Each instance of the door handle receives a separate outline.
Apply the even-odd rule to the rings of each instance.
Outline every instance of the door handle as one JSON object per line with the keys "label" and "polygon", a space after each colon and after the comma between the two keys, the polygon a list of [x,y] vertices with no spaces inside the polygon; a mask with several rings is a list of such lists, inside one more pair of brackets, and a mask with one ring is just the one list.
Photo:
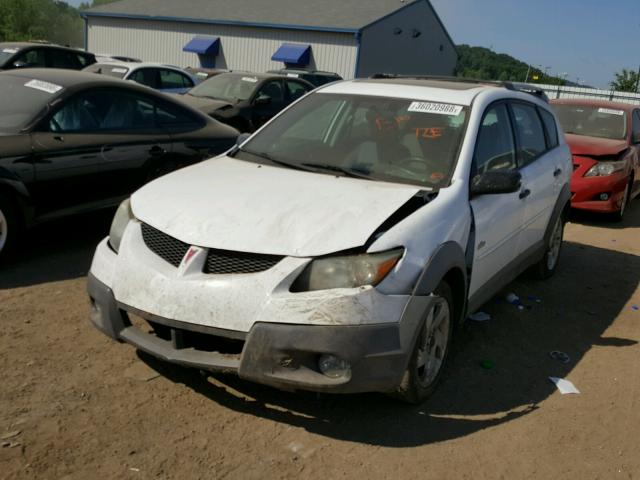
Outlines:
{"label": "door handle", "polygon": [[149,149],[149,154],[152,156],[156,157],[164,155],[166,152],[164,149],[159,146],[153,146],[153,147]]}
{"label": "door handle", "polygon": [[53,137],[54,140],[60,142],[64,142],[64,137],[60,135],[57,135]]}
{"label": "door handle", "polygon": [[554,177],[558,177],[562,172],[562,169],[561,168],[557,168],[554,172],[554,174],[553,172]]}
{"label": "door handle", "polygon": [[520,192],[519,197],[520,199],[524,199],[528,197],[531,193],[532,192],[528,189],[525,189]]}

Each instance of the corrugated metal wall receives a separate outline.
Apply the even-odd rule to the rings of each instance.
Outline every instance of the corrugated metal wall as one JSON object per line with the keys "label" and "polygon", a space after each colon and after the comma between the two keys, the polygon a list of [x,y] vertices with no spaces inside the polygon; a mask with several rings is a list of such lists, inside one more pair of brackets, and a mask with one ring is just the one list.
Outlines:
{"label": "corrugated metal wall", "polygon": [[356,40],[352,34],[242,27],[161,21],[155,21],[98,17],[88,17],[88,42],[87,49],[92,52],[133,56],[147,61],[167,63],[183,67],[192,66],[199,66],[197,55],[182,51],[183,46],[191,40],[194,35],[208,35],[221,37],[221,49],[216,61],[216,67],[238,70],[265,71],[270,69],[281,68],[284,64],[271,61],[271,56],[283,42],[299,43],[312,45],[312,68],[336,72],[345,78],[354,78],[357,50]]}

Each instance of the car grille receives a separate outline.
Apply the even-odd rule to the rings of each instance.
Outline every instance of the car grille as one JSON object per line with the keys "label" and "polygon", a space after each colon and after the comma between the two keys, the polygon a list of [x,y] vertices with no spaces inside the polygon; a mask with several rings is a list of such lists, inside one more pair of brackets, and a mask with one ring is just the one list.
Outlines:
{"label": "car grille", "polygon": [[[203,271],[207,274],[226,274],[255,273],[265,271],[273,267],[284,258],[283,256],[256,254],[213,249],[209,249]],[[179,267],[190,246],[148,225],[143,223],[142,228],[143,240],[149,249],[175,267]]]}
{"label": "car grille", "polygon": [[160,257],[175,267],[180,265],[186,253],[191,246],[162,232],[142,222],[142,233],[143,239],[148,248]]}
{"label": "car grille", "polygon": [[282,256],[254,254],[210,249],[208,253],[206,262],[203,271],[210,274],[258,273],[270,269],[282,260]]}

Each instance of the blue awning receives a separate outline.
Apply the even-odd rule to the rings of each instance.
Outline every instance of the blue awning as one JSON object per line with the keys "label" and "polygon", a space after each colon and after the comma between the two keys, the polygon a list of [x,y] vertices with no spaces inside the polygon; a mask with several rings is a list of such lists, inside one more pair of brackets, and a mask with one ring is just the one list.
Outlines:
{"label": "blue awning", "polygon": [[301,66],[305,66],[309,64],[311,51],[311,45],[295,44],[288,44],[286,43],[281,45],[279,49],[275,52],[271,58],[274,61],[283,62],[286,64]]}
{"label": "blue awning", "polygon": [[204,37],[196,36],[183,47],[183,51],[195,53],[201,55],[216,56],[219,51],[220,41],[218,37]]}

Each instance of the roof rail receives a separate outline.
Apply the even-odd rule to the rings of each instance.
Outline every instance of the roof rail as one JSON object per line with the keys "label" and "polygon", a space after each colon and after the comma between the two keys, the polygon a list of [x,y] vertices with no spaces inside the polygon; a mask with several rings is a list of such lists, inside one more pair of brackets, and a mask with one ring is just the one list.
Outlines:
{"label": "roof rail", "polygon": [[468,83],[475,83],[481,85],[491,85],[505,88],[509,90],[531,94],[547,102],[549,101],[547,96],[544,90],[534,85],[519,82],[488,80],[450,76],[424,75],[403,75],[383,73],[370,75],[369,79],[406,79],[429,80]]}

